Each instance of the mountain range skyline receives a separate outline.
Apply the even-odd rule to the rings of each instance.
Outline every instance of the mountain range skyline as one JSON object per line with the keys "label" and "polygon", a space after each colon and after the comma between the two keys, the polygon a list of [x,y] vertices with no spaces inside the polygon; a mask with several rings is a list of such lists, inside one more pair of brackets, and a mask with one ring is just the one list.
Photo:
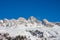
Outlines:
{"label": "mountain range skyline", "polygon": [[40,20],[44,19],[45,18],[49,20],[49,21],[53,21],[56,22],[54,21],[60,22],[60,0],[0,0],[0,19],[4,19],[5,18],[9,19],[13,18],[17,19],[19,17],[25,17],[26,19],[30,17],[31,16],[33,16]]}

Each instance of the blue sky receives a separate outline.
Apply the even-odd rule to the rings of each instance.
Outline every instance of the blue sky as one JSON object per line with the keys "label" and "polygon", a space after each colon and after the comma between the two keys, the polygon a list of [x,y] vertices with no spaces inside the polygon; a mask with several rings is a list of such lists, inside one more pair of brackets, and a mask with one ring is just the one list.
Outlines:
{"label": "blue sky", "polygon": [[33,16],[40,20],[44,19],[45,18],[49,20],[50,21],[60,21],[60,0],[0,0],[0,19],[6,18],[11,19],[12,18],[16,18],[17,19],[19,17],[23,17],[27,18],[31,16]]}

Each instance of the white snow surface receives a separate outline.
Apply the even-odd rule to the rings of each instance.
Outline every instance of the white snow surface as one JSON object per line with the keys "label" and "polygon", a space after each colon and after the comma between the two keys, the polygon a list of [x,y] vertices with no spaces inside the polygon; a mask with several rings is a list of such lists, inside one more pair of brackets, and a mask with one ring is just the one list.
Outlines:
{"label": "white snow surface", "polygon": [[[30,27],[31,23],[27,23],[27,28],[23,23],[22,25],[12,26],[4,27],[0,26],[0,33],[9,33],[9,36],[14,37],[16,37],[18,35],[22,35],[27,37],[30,36],[31,40],[38,40],[36,39],[41,40],[41,38],[36,37],[38,36],[34,36],[29,32],[27,31],[31,30],[35,30],[33,31],[38,30],[42,32],[43,32],[43,36],[45,37],[42,37],[47,39],[45,40],[60,40],[60,26],[56,25],[55,25],[52,27],[48,27],[42,24],[38,26],[37,27],[37,23],[36,23],[31,26]],[[55,37],[51,38],[49,37],[54,36],[56,37],[54,38]],[[43,40],[44,40],[44,39],[43,38]]]}

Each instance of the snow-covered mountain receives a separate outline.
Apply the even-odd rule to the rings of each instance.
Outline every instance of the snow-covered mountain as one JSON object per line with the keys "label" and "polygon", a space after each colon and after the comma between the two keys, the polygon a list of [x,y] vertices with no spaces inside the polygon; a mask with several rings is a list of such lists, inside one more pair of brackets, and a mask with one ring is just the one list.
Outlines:
{"label": "snow-covered mountain", "polygon": [[55,23],[51,22],[50,22],[46,19],[44,19],[41,21],[32,16],[29,18],[28,19],[28,20],[22,17],[21,17],[17,19],[11,19],[9,20],[5,18],[6,19],[0,20],[0,40],[60,40],[60,24],[59,26],[60,23],[54,22]]}

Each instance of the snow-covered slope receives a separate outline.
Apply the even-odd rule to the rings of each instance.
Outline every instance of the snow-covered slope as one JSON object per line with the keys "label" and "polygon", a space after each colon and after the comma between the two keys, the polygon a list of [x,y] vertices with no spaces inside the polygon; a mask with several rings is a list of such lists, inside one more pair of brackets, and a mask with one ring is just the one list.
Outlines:
{"label": "snow-covered slope", "polygon": [[60,26],[56,25],[55,23],[49,22],[49,21],[45,19],[42,21],[37,20],[35,17],[31,16],[27,21],[26,19],[21,17],[17,19],[13,19],[9,20],[5,18],[4,20],[0,20],[0,40],[60,40]]}

